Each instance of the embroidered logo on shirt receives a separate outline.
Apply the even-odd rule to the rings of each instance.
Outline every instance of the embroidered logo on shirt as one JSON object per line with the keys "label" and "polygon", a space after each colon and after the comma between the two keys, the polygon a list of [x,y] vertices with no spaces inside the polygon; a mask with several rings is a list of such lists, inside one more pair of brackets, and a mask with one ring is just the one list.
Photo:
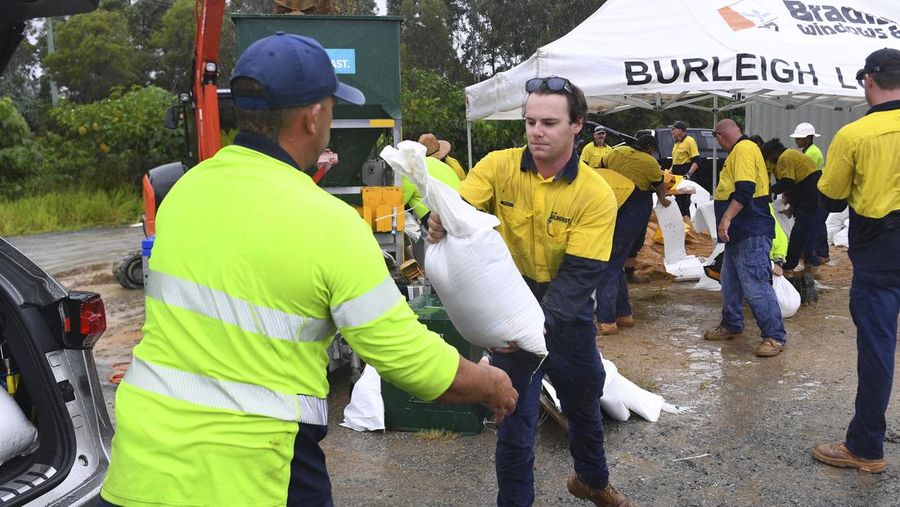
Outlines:
{"label": "embroidered logo on shirt", "polygon": [[559,215],[555,211],[551,211],[551,213],[548,219],[548,224],[552,221],[557,221],[568,224],[571,224],[572,218]]}

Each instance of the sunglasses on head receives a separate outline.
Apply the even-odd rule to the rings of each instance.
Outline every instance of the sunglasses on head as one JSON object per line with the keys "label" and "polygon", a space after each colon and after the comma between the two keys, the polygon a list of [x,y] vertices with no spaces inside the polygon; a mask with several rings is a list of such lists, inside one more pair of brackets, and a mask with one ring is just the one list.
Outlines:
{"label": "sunglasses on head", "polygon": [[574,93],[574,89],[573,86],[568,79],[560,77],[552,76],[551,77],[539,78],[534,78],[530,79],[526,82],[525,89],[527,93],[532,93],[542,88],[555,92],[565,91],[567,93]]}

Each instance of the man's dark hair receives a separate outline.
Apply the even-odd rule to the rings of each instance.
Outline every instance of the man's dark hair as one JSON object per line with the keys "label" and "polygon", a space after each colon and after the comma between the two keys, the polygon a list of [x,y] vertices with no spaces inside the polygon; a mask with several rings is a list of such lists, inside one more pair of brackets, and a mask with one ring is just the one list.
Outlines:
{"label": "man's dark hair", "polygon": [[877,85],[881,88],[887,90],[891,90],[900,89],[900,71],[890,71],[888,72],[874,72],[870,74]]}
{"label": "man's dark hair", "polygon": [[637,138],[634,144],[635,149],[642,151],[652,151],[652,149],[656,147],[656,140],[654,136],[650,134],[643,134]]}
{"label": "man's dark hair", "polygon": [[781,154],[787,149],[779,139],[775,138],[768,141],[760,148],[764,159],[770,162],[776,163]]}
{"label": "man's dark hair", "polygon": [[569,82],[572,91],[570,92],[564,89],[558,91],[549,89],[546,83],[543,84],[529,95],[562,95],[567,98],[570,120],[572,124],[584,119],[587,111],[586,99],[581,89]]}
{"label": "man's dark hair", "polygon": [[[236,107],[237,126],[239,130],[260,135],[276,141],[288,117],[299,108],[294,108],[271,110],[261,110],[241,109]],[[266,98],[266,92],[262,85],[253,78],[238,77],[231,84],[232,94],[243,97]]]}

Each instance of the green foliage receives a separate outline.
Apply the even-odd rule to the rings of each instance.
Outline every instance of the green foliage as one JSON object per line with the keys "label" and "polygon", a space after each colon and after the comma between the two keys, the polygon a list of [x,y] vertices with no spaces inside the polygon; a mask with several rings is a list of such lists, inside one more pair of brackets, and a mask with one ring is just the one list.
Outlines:
{"label": "green foliage", "polygon": [[135,88],[127,93],[116,91],[107,99],[84,105],[65,103],[51,112],[57,138],[48,138],[47,146],[49,162],[55,169],[56,174],[70,177],[71,181],[81,182],[94,188],[117,188],[125,184],[136,183],[144,172],[155,166],[180,159],[182,141],[180,131],[165,129],[162,122],[167,108],[176,102],[175,96],[159,88],[158,87]]}
{"label": "green foliage", "polygon": [[0,138],[0,197],[7,198],[21,194],[24,190],[26,180],[32,173],[37,164],[39,156],[37,152],[38,147],[31,139],[31,135],[28,125],[9,97],[1,97],[0,102],[0,132],[5,133]]}
{"label": "green foliage", "polygon": [[138,69],[138,60],[143,57],[133,44],[129,34],[129,28],[124,15],[119,11],[98,10],[91,13],[75,16],[63,22],[54,24],[56,31],[56,51],[44,58],[42,62],[51,77],[68,90],[69,98],[75,102],[86,103],[105,98],[113,87],[128,87],[141,81]]}
{"label": "green foliage", "polygon": [[[451,155],[467,165],[465,105],[464,88],[462,84],[451,80],[432,70],[410,69],[403,73],[403,119],[406,138],[416,140],[420,134],[432,132],[439,138],[449,141],[452,146]],[[476,162],[487,153],[493,150],[522,145],[523,122],[475,122],[473,126],[473,162]]]}
{"label": "green foliage", "polygon": [[158,55],[156,70],[153,82],[164,89],[174,93],[187,92],[191,87],[194,35],[194,18],[193,14],[194,4],[193,0],[176,0],[163,16],[161,26],[154,31],[150,39],[150,43]]}
{"label": "green foliage", "polygon": [[455,55],[450,27],[448,10],[444,0],[403,0],[400,9],[400,14],[405,18],[402,34],[404,70],[415,68],[427,69],[435,71],[454,80],[464,80],[468,78],[467,72]]}
{"label": "green foliage", "polygon": [[139,193],[132,189],[117,188],[110,191],[86,190],[82,189],[65,192],[46,193],[41,195],[10,201],[0,201],[0,236],[8,236],[60,230],[70,230],[99,225],[112,225],[137,222],[143,209]]}

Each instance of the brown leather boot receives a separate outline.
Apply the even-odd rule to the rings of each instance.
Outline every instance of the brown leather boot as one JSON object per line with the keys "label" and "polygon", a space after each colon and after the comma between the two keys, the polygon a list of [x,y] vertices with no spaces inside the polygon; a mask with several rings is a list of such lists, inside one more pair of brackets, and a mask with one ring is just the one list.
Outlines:
{"label": "brown leather boot", "polygon": [[705,340],[714,341],[720,341],[729,340],[742,334],[743,333],[730,330],[723,326],[719,325],[706,331],[703,336]]}
{"label": "brown leather boot", "polygon": [[593,502],[596,506],[611,507],[634,507],[635,505],[623,494],[619,492],[609,483],[604,489],[594,489],[585,484],[578,478],[577,474],[573,474],[567,481],[567,489],[573,496]]}
{"label": "brown leather boot", "polygon": [[618,335],[618,328],[616,322],[610,323],[599,323],[599,322],[595,324],[597,332],[596,335],[598,337],[603,336],[614,335]]}
{"label": "brown leather boot", "polygon": [[885,469],[885,463],[884,459],[868,459],[859,457],[855,455],[846,447],[845,443],[832,443],[828,444],[820,444],[814,447],[811,452],[813,457],[820,462],[836,467],[853,468],[872,473],[882,473]]}
{"label": "brown leather boot", "polygon": [[771,338],[764,338],[755,350],[755,355],[759,357],[772,357],[776,356],[782,352],[785,345]]}
{"label": "brown leather boot", "polygon": [[618,317],[616,321],[617,326],[623,328],[629,328],[634,327],[635,323],[633,315]]}

